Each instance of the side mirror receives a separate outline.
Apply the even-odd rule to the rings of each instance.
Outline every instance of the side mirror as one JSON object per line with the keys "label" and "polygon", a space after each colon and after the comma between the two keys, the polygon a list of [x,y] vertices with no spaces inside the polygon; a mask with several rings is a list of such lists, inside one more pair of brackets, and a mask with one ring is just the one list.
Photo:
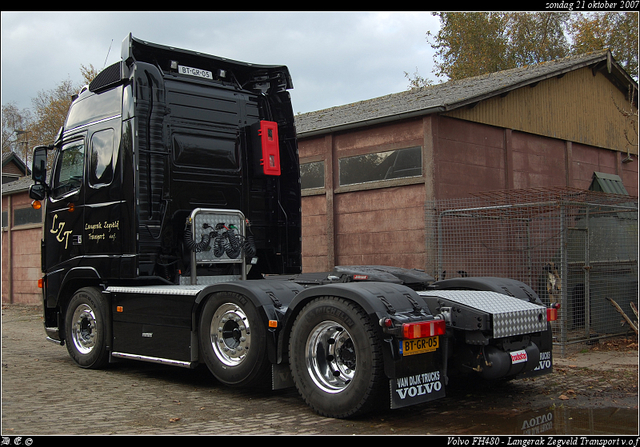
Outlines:
{"label": "side mirror", "polygon": [[29,191],[29,197],[32,199],[39,201],[43,200],[46,196],[46,187],[44,184],[40,183],[36,183],[36,184],[30,186]]}
{"label": "side mirror", "polygon": [[34,149],[32,168],[32,179],[37,183],[46,183],[46,172],[47,154],[48,146],[39,146]]}

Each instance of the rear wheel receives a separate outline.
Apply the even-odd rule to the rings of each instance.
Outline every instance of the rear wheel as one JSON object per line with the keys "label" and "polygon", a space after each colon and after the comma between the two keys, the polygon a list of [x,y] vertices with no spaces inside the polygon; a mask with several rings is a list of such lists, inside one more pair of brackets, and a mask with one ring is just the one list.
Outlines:
{"label": "rear wheel", "polygon": [[110,328],[108,320],[108,304],[98,289],[91,287],[78,290],[70,301],[65,314],[65,328],[66,346],[70,356],[80,367],[98,369],[103,367],[108,363],[109,353],[107,348],[110,338]]}
{"label": "rear wheel", "polygon": [[210,297],[205,304],[200,319],[199,333],[201,350],[206,364],[211,372],[218,380],[227,385],[238,386],[253,386],[263,383],[269,371],[269,363],[265,348],[266,330],[264,324],[259,320],[256,308],[247,298],[241,295],[230,293],[220,293]]}
{"label": "rear wheel", "polygon": [[317,413],[329,417],[344,418],[357,416],[372,410],[382,403],[387,390],[387,382],[384,375],[381,349],[375,332],[366,313],[358,306],[350,301],[333,297],[325,297],[316,299],[305,306],[295,321],[291,332],[289,353],[292,376],[300,394]]}

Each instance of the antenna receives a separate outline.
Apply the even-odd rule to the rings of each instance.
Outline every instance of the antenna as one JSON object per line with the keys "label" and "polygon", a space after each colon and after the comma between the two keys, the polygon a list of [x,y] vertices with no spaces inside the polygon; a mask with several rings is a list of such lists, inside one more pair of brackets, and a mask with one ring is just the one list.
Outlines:
{"label": "antenna", "polygon": [[107,64],[108,57],[110,53],[111,48],[113,41],[113,39],[111,39],[111,42],[103,65],[103,70],[106,66],[106,62]]}

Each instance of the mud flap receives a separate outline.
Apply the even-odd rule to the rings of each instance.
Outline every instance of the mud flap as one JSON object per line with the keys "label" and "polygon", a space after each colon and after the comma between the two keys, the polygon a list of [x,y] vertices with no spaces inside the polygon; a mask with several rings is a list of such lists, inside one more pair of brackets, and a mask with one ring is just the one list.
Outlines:
{"label": "mud flap", "polygon": [[528,377],[533,377],[551,373],[553,370],[553,359],[552,350],[550,349],[545,351],[541,351],[540,354],[539,364],[535,368],[534,370],[524,372],[516,376],[517,379]]}
{"label": "mud flap", "polygon": [[290,366],[287,364],[272,364],[272,381],[271,386],[272,390],[277,390],[291,388],[296,386],[291,376]]}
{"label": "mud flap", "polygon": [[427,402],[437,399],[445,397],[444,375],[441,371],[437,370],[436,371],[395,378],[389,380],[390,386],[390,408],[395,409]]}
{"label": "mud flap", "polygon": [[552,330],[550,324],[548,324],[547,330],[541,333],[539,337],[533,337],[532,340],[538,345],[540,353],[539,364],[531,371],[523,372],[515,377],[518,378],[533,377],[551,373],[553,372],[553,343]]}

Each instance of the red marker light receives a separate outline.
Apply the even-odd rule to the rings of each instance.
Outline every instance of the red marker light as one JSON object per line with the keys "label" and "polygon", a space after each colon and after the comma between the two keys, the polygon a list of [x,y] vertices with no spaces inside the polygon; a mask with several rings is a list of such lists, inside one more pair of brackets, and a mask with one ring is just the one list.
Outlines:
{"label": "red marker light", "polygon": [[429,337],[431,336],[444,335],[446,331],[446,325],[445,320],[440,319],[416,323],[403,324],[403,339],[415,339]]}
{"label": "red marker light", "polygon": [[560,309],[560,304],[556,303],[547,308],[547,321],[555,321],[557,320],[558,312],[559,307]]}

